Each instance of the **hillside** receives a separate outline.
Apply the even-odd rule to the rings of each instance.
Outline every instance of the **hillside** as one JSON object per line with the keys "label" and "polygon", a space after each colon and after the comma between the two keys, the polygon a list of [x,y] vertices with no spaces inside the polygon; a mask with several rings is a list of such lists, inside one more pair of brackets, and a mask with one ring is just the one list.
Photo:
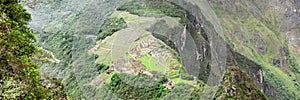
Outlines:
{"label": "hillside", "polygon": [[263,99],[296,100],[300,98],[300,50],[299,46],[300,18],[299,14],[300,0],[288,0],[284,1],[272,0],[267,1],[253,0],[160,0],[90,0],[83,1],[72,0],[31,0],[21,3],[32,15],[32,19],[29,23],[29,27],[37,38],[37,46],[42,52],[37,64],[42,75],[56,78],[62,82],[64,94],[70,99],[135,99],[139,100],[150,99],[182,100],[215,99]]}

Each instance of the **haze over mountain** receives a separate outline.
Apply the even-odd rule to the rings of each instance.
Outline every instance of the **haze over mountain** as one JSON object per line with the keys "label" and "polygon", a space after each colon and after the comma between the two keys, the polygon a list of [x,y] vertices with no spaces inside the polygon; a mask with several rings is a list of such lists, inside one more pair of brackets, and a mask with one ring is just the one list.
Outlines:
{"label": "haze over mountain", "polygon": [[[300,0],[294,0],[167,0],[65,0],[30,0],[20,3],[32,16],[28,26],[37,39],[36,46],[38,51],[31,60],[38,66],[40,84],[47,89],[55,88],[56,91],[52,90],[53,95],[47,98],[62,99],[106,99],[110,100],[121,99],[135,99],[142,100],[149,99],[184,100],[188,99],[197,100],[217,99],[268,100],[300,100]],[[6,95],[0,95],[0,98],[8,99]],[[15,98],[23,99],[22,95]],[[41,96],[36,99],[46,98]],[[4,91],[10,91],[6,87]],[[2,4],[1,7],[8,6]],[[1,81],[6,79],[1,77]],[[1,87],[6,85],[1,83]]]}

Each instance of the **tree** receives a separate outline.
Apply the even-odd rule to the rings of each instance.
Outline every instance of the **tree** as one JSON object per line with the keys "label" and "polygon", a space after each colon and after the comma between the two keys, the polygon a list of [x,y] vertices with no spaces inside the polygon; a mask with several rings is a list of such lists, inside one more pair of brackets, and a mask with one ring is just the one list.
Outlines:
{"label": "tree", "polygon": [[31,20],[31,16],[30,15],[22,6],[18,4],[18,0],[1,0],[0,3],[0,10],[1,14],[0,25],[0,37],[1,35],[0,42],[0,47],[1,45],[0,54],[0,59],[1,65],[6,66],[13,66],[9,63],[21,64],[22,66],[22,61],[24,63],[23,65],[27,65],[25,64],[24,60],[31,58],[37,49],[36,48],[35,42],[36,40],[33,33],[32,33],[26,25]]}
{"label": "tree", "polygon": [[39,71],[37,70],[37,66],[33,63],[32,59],[37,51],[36,40],[33,33],[29,30],[30,29],[26,26],[31,19],[31,15],[19,4],[19,0],[0,0],[0,99],[22,99],[47,98],[46,89],[40,84],[39,77]]}

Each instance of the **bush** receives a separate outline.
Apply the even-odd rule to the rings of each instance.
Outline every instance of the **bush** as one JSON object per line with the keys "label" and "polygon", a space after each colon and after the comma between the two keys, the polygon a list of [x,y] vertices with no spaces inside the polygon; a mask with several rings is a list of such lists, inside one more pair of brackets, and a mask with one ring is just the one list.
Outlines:
{"label": "bush", "polygon": [[124,28],[126,28],[126,23],[124,19],[123,18],[119,18],[113,17],[115,18],[110,18],[106,20],[105,21],[101,26],[99,32],[97,39],[98,40],[102,40],[106,38],[107,36],[111,36],[114,33]]}
{"label": "bush", "polygon": [[100,74],[104,72],[108,69],[109,69],[109,66],[107,65],[101,64],[97,64],[96,67],[97,67],[99,71],[99,75]]}
{"label": "bush", "polygon": [[[111,79],[111,81],[107,86],[112,92],[120,98],[127,100],[130,99],[141,100],[158,99],[168,94],[168,91],[166,87],[161,84],[166,81],[166,78],[163,78],[158,81],[153,82],[153,80],[147,76],[143,75],[129,76],[127,76],[123,74],[114,74]],[[133,80],[131,81],[137,80],[133,83],[136,83],[143,84],[139,82],[143,82],[146,80],[150,80],[152,81],[147,84],[153,84],[153,86],[147,87],[141,87],[133,86],[123,81],[127,81],[129,80]],[[124,76],[126,77],[121,79],[121,77],[124,77]]]}
{"label": "bush", "polygon": [[[34,59],[36,54],[38,51],[36,44],[36,39],[32,33],[27,26],[28,22],[31,20],[31,16],[19,3],[20,0],[0,0],[0,10],[1,14],[0,21],[0,53],[0,99],[32,99],[59,99],[62,95],[61,88],[58,88],[57,91],[49,89],[42,85],[40,78],[40,74],[38,70],[38,67],[35,62],[31,59]],[[49,93],[50,90],[54,93]]]}
{"label": "bush", "polygon": [[98,53],[97,55],[96,53],[94,56],[95,59],[98,59],[99,57]]}

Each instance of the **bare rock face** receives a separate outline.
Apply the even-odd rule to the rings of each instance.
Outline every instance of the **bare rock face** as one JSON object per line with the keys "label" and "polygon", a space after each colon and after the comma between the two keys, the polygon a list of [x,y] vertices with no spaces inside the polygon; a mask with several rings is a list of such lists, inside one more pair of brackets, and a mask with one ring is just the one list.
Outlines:
{"label": "bare rock face", "polygon": [[266,53],[266,47],[267,49],[265,41],[262,39],[260,35],[256,33],[252,33],[252,37],[251,42],[252,40],[256,49],[259,53],[264,54]]}
{"label": "bare rock face", "polygon": [[289,6],[285,7],[283,20],[281,21],[282,23],[280,30],[281,28],[281,33],[283,38],[286,38],[287,43],[290,50],[293,54],[296,60],[299,61],[300,57],[299,55],[300,53],[300,46],[299,48],[300,42],[300,15],[299,11],[300,7],[300,3],[299,0],[295,0],[290,2],[285,2],[284,4]]}
{"label": "bare rock face", "polygon": [[281,61],[278,59],[272,59],[271,62],[274,66],[280,67],[281,65]]}

